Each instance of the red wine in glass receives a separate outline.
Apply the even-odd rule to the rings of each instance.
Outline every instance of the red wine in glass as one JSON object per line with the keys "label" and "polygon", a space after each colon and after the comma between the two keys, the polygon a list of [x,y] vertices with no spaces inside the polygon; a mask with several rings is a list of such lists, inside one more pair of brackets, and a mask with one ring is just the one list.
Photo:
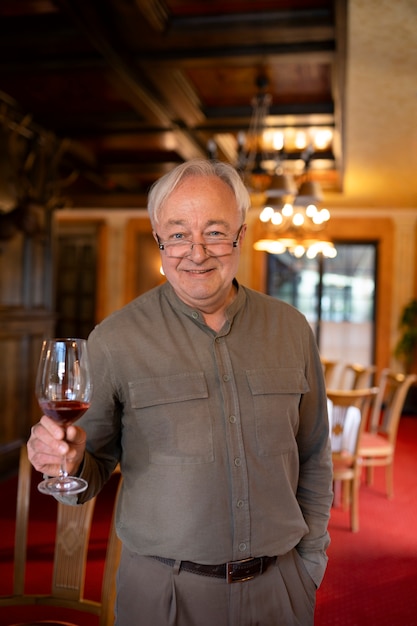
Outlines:
{"label": "red wine in glass", "polygon": [[70,425],[77,420],[86,412],[90,405],[88,402],[61,400],[56,401],[52,400],[40,401],[39,403],[43,413],[51,418],[55,421],[64,426]]}
{"label": "red wine in glass", "polygon": [[[43,342],[36,383],[36,393],[39,404],[44,414],[50,417],[65,428],[80,418],[90,406],[92,391],[91,375],[86,340],[74,338],[50,339]],[[87,488],[87,482],[79,477],[69,476],[66,470],[65,458],[62,458],[59,476],[45,479],[37,487],[42,493],[51,494],[78,494]]]}

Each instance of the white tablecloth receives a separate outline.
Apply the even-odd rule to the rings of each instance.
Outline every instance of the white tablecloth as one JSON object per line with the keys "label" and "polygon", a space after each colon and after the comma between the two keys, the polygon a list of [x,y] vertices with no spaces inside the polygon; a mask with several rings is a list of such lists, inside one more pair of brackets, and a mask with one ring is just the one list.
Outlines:
{"label": "white tablecloth", "polygon": [[[338,452],[345,451],[353,454],[355,450],[356,440],[361,418],[361,413],[359,408],[354,406],[344,407],[333,406],[333,402],[328,399],[329,430],[330,434],[332,452]],[[345,423],[342,429],[340,422],[344,419]]]}

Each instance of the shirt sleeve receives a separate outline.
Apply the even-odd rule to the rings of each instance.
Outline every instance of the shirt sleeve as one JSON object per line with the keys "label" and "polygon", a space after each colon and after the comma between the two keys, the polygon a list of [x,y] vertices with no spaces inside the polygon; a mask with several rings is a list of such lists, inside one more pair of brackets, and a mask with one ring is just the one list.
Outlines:
{"label": "shirt sleeve", "polygon": [[85,430],[87,435],[87,446],[80,476],[88,481],[88,488],[78,496],[78,503],[82,503],[97,495],[109,478],[120,460],[121,454],[121,418],[123,407],[123,401],[106,344],[100,337],[100,329],[96,328],[90,335],[88,345],[93,374],[93,400],[90,408],[78,422],[77,424]]}

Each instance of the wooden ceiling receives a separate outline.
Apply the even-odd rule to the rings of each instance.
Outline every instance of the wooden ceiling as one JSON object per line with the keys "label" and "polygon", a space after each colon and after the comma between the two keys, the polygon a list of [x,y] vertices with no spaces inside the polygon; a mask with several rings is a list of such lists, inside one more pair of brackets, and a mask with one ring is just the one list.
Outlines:
{"label": "wooden ceiling", "polygon": [[[336,189],[341,186],[344,66],[345,0],[111,0],[2,0],[0,7],[0,120],[38,146],[34,152],[25,148],[21,166],[29,179],[40,146],[51,140],[57,142],[59,158],[41,155],[50,175],[65,183],[65,195],[73,206],[130,207],[143,206],[151,183],[176,164],[195,156],[207,156],[207,142],[214,137],[217,141],[218,157],[235,163],[238,132],[248,128],[258,76],[266,76],[272,100],[268,125],[277,128],[287,125],[297,128],[310,125],[334,128],[336,140],[316,174],[325,188]],[[37,183],[39,174],[32,172],[32,179]]]}

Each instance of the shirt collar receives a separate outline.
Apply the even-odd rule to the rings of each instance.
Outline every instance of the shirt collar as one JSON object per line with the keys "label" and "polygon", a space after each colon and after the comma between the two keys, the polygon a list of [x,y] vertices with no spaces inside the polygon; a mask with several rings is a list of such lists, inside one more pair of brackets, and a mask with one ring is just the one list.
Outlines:
{"label": "shirt collar", "polygon": [[[167,281],[163,286],[164,293],[171,306],[184,314],[195,322],[199,322],[205,326],[202,316],[199,310],[189,306],[180,299],[173,288],[171,284]],[[236,279],[233,279],[233,284],[237,291],[236,296],[225,312],[228,322],[220,333],[215,334],[224,334],[229,330],[234,318],[241,308],[246,300],[246,296],[245,291]]]}

